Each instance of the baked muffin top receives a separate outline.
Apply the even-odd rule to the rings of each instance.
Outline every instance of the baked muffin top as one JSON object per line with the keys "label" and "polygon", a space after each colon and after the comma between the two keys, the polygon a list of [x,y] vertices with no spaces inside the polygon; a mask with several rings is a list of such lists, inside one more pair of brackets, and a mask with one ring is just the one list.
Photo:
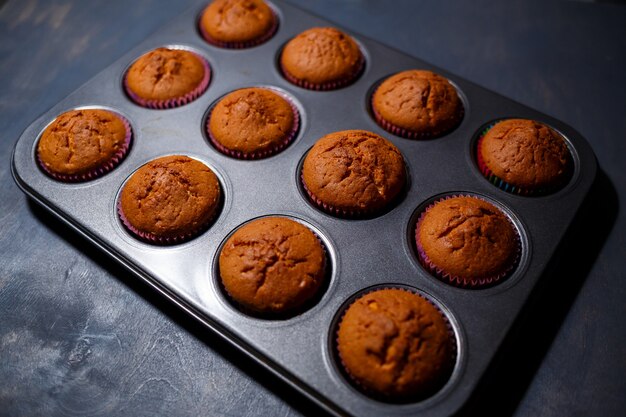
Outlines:
{"label": "baked muffin top", "polygon": [[121,213],[131,231],[145,239],[159,243],[172,243],[185,240],[203,231],[215,216],[219,206],[221,194],[221,188],[215,172],[201,162],[183,155],[173,155],[156,159],[142,166],[127,181],[121,191],[119,205]]}
{"label": "baked muffin top", "polygon": [[206,75],[206,68],[200,57],[189,51],[177,49],[158,48],[143,55],[132,64],[126,75],[126,85],[130,94],[144,100],[153,100],[160,101],[180,98],[191,93],[201,86]]}
{"label": "baked muffin top", "polygon": [[445,273],[458,278],[468,284],[479,283],[483,280],[496,277],[510,271],[519,254],[519,238],[515,227],[502,211],[490,203],[475,197],[459,196],[438,201],[427,209],[418,223],[416,234],[418,252],[422,251],[428,258],[428,262]]}
{"label": "baked muffin top", "polygon": [[37,145],[37,157],[44,170],[57,179],[71,181],[78,181],[90,179],[113,168],[126,153],[129,147],[130,135],[129,128],[120,117],[109,111],[97,109],[85,109],[68,111],[58,116],[44,131]]}
{"label": "baked muffin top", "polygon": [[209,41],[226,44],[233,43],[244,43],[253,42],[271,34],[276,26],[276,18],[270,7],[262,0],[215,0],[204,10],[200,22],[201,27]]}
{"label": "baked muffin top", "polygon": [[351,82],[358,76],[363,66],[364,58],[356,42],[348,35],[337,29],[328,27],[329,28],[312,28],[301,33],[289,41],[283,49],[280,60],[284,74],[289,80],[306,88],[314,89],[318,88],[327,89],[338,88]]}
{"label": "baked muffin top", "polygon": [[292,105],[278,93],[265,88],[244,88],[230,93],[221,99],[215,106],[210,114],[208,129],[211,139],[218,148],[226,153],[230,151],[239,152],[244,156],[267,156],[283,148],[293,137],[297,128],[297,121],[295,111]]}
{"label": "baked muffin top", "polygon": [[484,163],[495,175],[508,183],[520,188],[534,190],[554,188],[564,184],[571,175],[572,162],[570,153],[562,136],[546,125],[532,120],[522,119],[507,119],[497,123],[485,134],[480,142],[479,150]]}
{"label": "baked muffin top", "polygon": [[386,139],[372,132],[361,130],[347,130],[328,134],[317,141],[308,153],[303,163],[302,178],[305,188],[318,200],[334,209],[343,211],[347,214],[372,212],[383,208],[395,199],[401,192],[406,182],[406,171],[403,157],[398,149]]}
{"label": "baked muffin top", "polygon": [[463,106],[455,88],[451,85],[447,79],[433,72],[424,70],[408,70],[396,74],[383,81],[373,94],[372,101],[372,108],[377,117],[378,122],[387,130],[391,130],[391,126],[399,128],[393,132],[406,137],[415,138],[437,136],[442,134],[457,126],[463,116]]}
{"label": "baked muffin top", "polygon": [[263,217],[243,225],[227,240],[219,256],[219,266],[220,276],[225,289],[234,300],[245,308],[262,313],[284,313],[298,308],[315,296],[325,280],[325,252],[318,238],[309,228],[298,222],[282,217]]}
{"label": "baked muffin top", "polygon": [[454,337],[444,317],[429,301],[414,293],[400,289],[382,289],[365,294],[350,305],[340,322],[337,337],[337,348],[341,362],[350,378],[369,393],[395,400],[419,400],[434,393],[443,386],[449,377],[454,365],[455,357]]}

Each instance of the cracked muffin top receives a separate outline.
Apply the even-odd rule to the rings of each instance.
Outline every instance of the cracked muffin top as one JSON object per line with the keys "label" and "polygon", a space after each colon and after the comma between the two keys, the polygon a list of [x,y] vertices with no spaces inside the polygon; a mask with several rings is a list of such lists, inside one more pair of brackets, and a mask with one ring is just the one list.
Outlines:
{"label": "cracked muffin top", "polygon": [[463,106],[455,88],[447,79],[433,72],[424,70],[408,70],[396,74],[383,81],[373,94],[372,101],[372,109],[379,124],[387,130],[404,137],[413,138],[423,138],[442,135],[457,126],[461,120],[463,113]]}
{"label": "cracked muffin top", "polygon": [[325,280],[326,255],[321,243],[315,234],[301,223],[282,217],[264,217],[242,225],[225,243],[219,256],[219,272],[224,288],[231,297],[244,308],[260,313],[283,313],[293,311],[315,297]]}
{"label": "cracked muffin top", "polygon": [[532,120],[522,119],[507,119],[497,123],[485,133],[480,142],[478,151],[484,165],[495,175],[511,185],[526,190],[549,190],[560,187],[569,179],[572,169],[571,155],[562,136],[546,125]]}
{"label": "cracked muffin top", "polygon": [[132,64],[126,75],[126,86],[130,94],[144,100],[154,100],[159,101],[177,99],[192,93],[201,86],[207,74],[205,65],[197,55],[189,51],[177,49],[158,48],[143,55]]}
{"label": "cracked muffin top", "polygon": [[210,139],[219,150],[232,156],[243,157],[266,157],[283,149],[295,135],[298,124],[297,116],[291,104],[279,94],[266,88],[244,88],[228,94],[217,103],[211,112],[208,125],[208,131]]}
{"label": "cracked muffin top", "polygon": [[342,87],[352,82],[359,74],[363,66],[364,58],[358,45],[350,36],[335,28],[326,27],[324,28],[312,28],[301,33],[288,42],[281,53],[280,62],[285,76],[293,83],[305,88],[314,89],[333,89]]}
{"label": "cracked muffin top", "polygon": [[212,170],[201,162],[186,156],[174,155],[156,159],[142,166],[127,181],[121,191],[119,203],[120,215],[128,229],[143,239],[158,243],[177,243],[188,239],[205,230],[216,214],[219,206],[221,193],[218,178]]}
{"label": "cracked muffin top", "polygon": [[394,200],[401,192],[406,182],[406,171],[403,157],[398,149],[388,140],[372,132],[361,130],[348,130],[331,133],[318,140],[308,153],[303,163],[302,176],[303,184],[315,203],[328,211],[341,215],[356,215],[372,213],[382,209]]}
{"label": "cracked muffin top", "polygon": [[81,181],[94,178],[111,170],[125,156],[130,144],[130,127],[118,116],[112,112],[98,109],[83,109],[65,112],[56,118],[44,131],[37,145],[37,158],[43,169],[54,178],[65,181]]}
{"label": "cracked muffin top", "polygon": [[215,0],[204,10],[200,22],[200,26],[204,36],[209,42],[225,47],[245,47],[260,43],[270,36],[276,30],[277,19],[270,7],[262,0]]}
{"label": "cracked muffin top", "polygon": [[461,196],[441,200],[428,207],[418,223],[416,233],[416,243],[422,262],[431,269],[438,270],[443,274],[455,278],[466,284],[483,283],[487,279],[494,279],[510,271],[519,254],[519,239],[516,229],[506,215],[494,205],[476,197]]}
{"label": "cracked muffin top", "polygon": [[349,306],[341,320],[337,334],[337,348],[341,362],[347,374],[363,389],[368,393],[394,400],[417,401],[433,394],[445,384],[451,373],[455,360],[454,337],[442,313],[423,297],[403,289],[382,289],[365,294]]}

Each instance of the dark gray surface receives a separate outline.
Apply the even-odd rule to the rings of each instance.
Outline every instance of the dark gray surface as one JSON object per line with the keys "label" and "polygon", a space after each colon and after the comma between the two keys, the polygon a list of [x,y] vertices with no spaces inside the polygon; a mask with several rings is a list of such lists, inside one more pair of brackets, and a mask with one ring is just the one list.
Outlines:
{"label": "dark gray surface", "polygon": [[[426,416],[448,416],[466,402],[537,281],[593,183],[596,171],[595,157],[585,140],[568,126],[417,59],[355,34],[369,60],[363,74],[349,87],[323,93],[296,88],[283,78],[274,64],[279,47],[306,28],[331,24],[284,3],[274,0],[282,21],[279,32],[269,41],[251,50],[235,51],[211,47],[201,40],[194,26],[199,8],[189,9],[34,121],[20,137],[13,155],[13,175],[28,194],[82,232],[134,272],[225,337],[248,345],[247,352],[332,410],[362,416],[422,414]],[[434,396],[412,404],[388,405],[356,393],[337,369],[329,339],[333,339],[331,324],[343,302],[356,292],[380,284],[408,285],[423,291],[439,303],[448,316],[458,340],[456,366],[447,384]],[[250,317],[232,306],[220,287],[216,261],[220,243],[235,227],[259,215],[288,215],[306,222],[324,242],[331,264],[328,288],[309,310],[289,319],[277,320]],[[415,260],[413,245],[416,217],[433,196],[460,192],[481,194],[507,211],[521,238],[520,261],[514,274],[498,286],[480,291],[459,290],[431,277]],[[323,134],[357,127],[383,134],[401,150],[411,179],[404,196],[383,215],[357,221],[333,218],[308,204],[299,186],[298,161]],[[199,158],[219,175],[225,201],[217,219],[206,232],[186,244],[161,247],[138,242],[126,232],[115,214],[116,196],[125,178],[149,159],[179,152]],[[546,122],[564,134],[574,151],[575,167],[571,182],[555,194],[529,199],[498,190],[479,173],[471,157],[472,139],[490,120],[513,116]],[[81,184],[66,184],[51,180],[36,166],[32,151],[41,130],[62,111],[84,105],[107,106],[124,115],[134,128],[133,148],[122,164],[106,176]],[[260,84],[282,89],[299,108],[301,126],[293,144],[274,157],[252,162],[234,160],[209,147],[201,129],[208,106],[233,89]],[[407,140],[389,135],[367,113],[365,103],[370,88],[383,77],[410,68],[432,69],[450,79],[459,89],[466,104],[463,122],[452,132],[434,141]],[[121,88],[122,73],[136,57],[156,47],[170,44],[192,48],[212,63],[211,87],[194,102],[170,111],[154,111],[137,106],[128,99]]]}
{"label": "dark gray surface", "polygon": [[[271,377],[175,311],[154,294],[47,215],[28,204],[10,178],[8,159],[15,140],[30,122],[189,4],[149,1],[126,4],[116,1],[98,5],[62,2],[10,2],[0,10],[0,52],[2,153],[6,159],[0,172],[3,228],[0,240],[0,349],[1,413],[9,415],[64,414],[170,414],[265,415],[311,413],[315,410]],[[522,349],[512,348],[498,369],[511,371],[498,376],[482,391],[498,393],[479,397],[474,406],[485,409],[497,398],[506,413],[516,408],[517,415],[620,415],[625,413],[626,330],[620,320],[624,313],[625,215],[612,219],[626,193],[624,170],[620,163],[626,147],[626,63],[626,10],[620,6],[559,2],[555,3],[473,4],[395,2],[395,10],[379,2],[318,2],[303,5],[346,27],[393,46],[549,114],[576,128],[591,144],[606,175],[601,177],[590,212],[573,238],[574,247],[563,251],[565,259],[550,277],[560,284],[545,289],[526,323],[520,326]]]}

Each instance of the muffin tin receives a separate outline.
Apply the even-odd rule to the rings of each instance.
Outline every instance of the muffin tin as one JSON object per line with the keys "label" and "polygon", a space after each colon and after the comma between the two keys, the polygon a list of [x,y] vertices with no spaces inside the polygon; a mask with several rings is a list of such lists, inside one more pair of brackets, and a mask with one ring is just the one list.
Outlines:
{"label": "muffin tin", "polygon": [[[470,396],[538,280],[553,278],[542,273],[594,181],[597,166],[592,150],[580,135],[563,123],[425,63],[351,32],[366,56],[366,67],[358,80],[346,88],[322,93],[293,86],[281,75],[277,62],[283,43],[309,27],[335,25],[277,0],[272,4],[280,20],[278,31],[268,42],[250,49],[230,50],[207,45],[197,30],[197,21],[204,2],[160,30],[37,119],[22,133],[12,156],[12,171],[17,184],[31,197],[192,316],[333,414],[445,416],[456,412]],[[371,398],[352,385],[340,368],[334,348],[337,320],[354,296],[373,287],[402,287],[416,290],[434,302],[448,318],[457,340],[456,364],[447,385],[431,397],[418,402],[395,404]],[[287,216],[307,224],[324,242],[330,264],[329,283],[315,305],[290,318],[264,318],[244,314],[228,299],[220,285],[216,265],[220,247],[235,229],[252,219],[269,215]],[[493,287],[476,290],[456,288],[434,279],[418,262],[414,242],[415,225],[421,211],[432,201],[446,194],[475,194],[497,205],[508,215],[520,233],[522,248],[519,264],[509,279]],[[366,129],[392,140],[405,156],[410,180],[402,199],[383,213],[367,219],[341,219],[324,213],[310,204],[300,184],[300,167],[305,153],[323,134],[346,129]],[[124,229],[116,213],[117,196],[126,179],[139,167],[156,157],[182,153],[204,162],[216,172],[225,193],[218,219],[206,232],[186,243],[170,246],[154,246],[137,240]],[[474,150],[478,134],[492,121],[510,117],[531,118],[547,124],[565,136],[576,166],[571,181],[559,191],[542,197],[523,197],[505,192],[487,181],[477,169]],[[46,175],[35,162],[35,148],[41,132],[59,113],[76,108],[101,108],[113,110],[129,120],[133,130],[133,145],[125,160],[110,173],[91,181],[75,184],[57,182]],[[273,87],[289,95],[300,112],[300,130],[294,141],[284,151],[265,159],[249,161],[232,159],[210,145],[204,129],[209,108],[220,98],[234,89],[253,86]],[[368,104],[375,85],[393,73],[410,68],[430,69],[452,80],[466,108],[462,123],[449,134],[430,140],[409,140],[389,134],[375,123]],[[212,78],[206,92],[190,104],[167,110],[150,110],[134,104],[125,94],[122,85],[125,71],[138,56],[161,45],[187,48],[205,57],[211,65]]]}

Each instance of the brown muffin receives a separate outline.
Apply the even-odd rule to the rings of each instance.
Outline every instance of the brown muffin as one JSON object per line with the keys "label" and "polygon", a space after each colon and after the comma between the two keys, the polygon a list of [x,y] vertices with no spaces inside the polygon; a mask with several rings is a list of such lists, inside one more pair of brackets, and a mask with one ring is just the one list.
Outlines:
{"label": "brown muffin", "polygon": [[228,155],[245,159],[253,159],[267,157],[280,151],[288,145],[295,136],[299,123],[299,116],[293,105],[278,93],[266,88],[245,88],[233,92],[227,95],[216,104],[212,111],[208,122],[207,131],[212,143],[222,152]]}
{"label": "brown muffin", "polygon": [[372,214],[383,209],[398,197],[402,191],[406,182],[406,171],[403,157],[398,149],[389,141],[374,133],[361,130],[348,130],[331,133],[318,140],[308,153],[303,163],[302,180],[305,189],[314,203],[328,212],[342,216],[356,216]]}
{"label": "brown muffin", "polygon": [[158,158],[142,166],[126,182],[121,192],[118,207],[120,217],[127,228],[138,237],[151,243],[164,244],[179,243],[192,238],[206,229],[217,213],[221,194],[219,181],[211,169],[201,162],[186,156],[175,155]]}
{"label": "brown muffin", "polygon": [[142,106],[152,108],[168,108],[180,106],[194,100],[206,90],[210,76],[210,71],[207,62],[197,54],[189,51],[178,49],[158,48],[143,55],[134,62],[126,73],[124,82],[127,93],[136,103]]}
{"label": "brown muffin", "polygon": [[421,263],[432,273],[439,278],[454,285],[473,287],[483,286],[495,283],[509,274],[514,267],[519,257],[520,247],[519,237],[515,228],[506,215],[499,209],[490,203],[478,198],[469,196],[457,196],[440,200],[425,210],[417,224],[416,233],[416,245]]}
{"label": "brown muffin", "polygon": [[368,393],[391,400],[418,401],[434,393],[442,387],[449,378],[454,365],[456,353],[454,337],[446,319],[429,301],[414,293],[400,289],[381,289],[362,296],[349,306],[340,323],[337,335],[337,348],[341,362],[347,373],[358,385]]}
{"label": "brown muffin", "polygon": [[286,78],[291,82],[301,87],[314,90],[329,90],[343,87],[351,83],[359,76],[364,64],[364,58],[357,44],[351,37],[335,28],[313,28],[303,32],[292,39],[285,45],[280,58],[281,68]]}
{"label": "brown muffin", "polygon": [[120,116],[109,111],[97,109],[85,109],[65,112],[56,118],[44,131],[37,145],[37,157],[39,164],[46,173],[59,181],[76,182],[90,180],[108,172],[118,165],[125,156],[130,146],[131,132],[128,122]]}
{"label": "brown muffin", "polygon": [[377,88],[372,98],[372,109],[377,122],[385,129],[397,135],[409,138],[422,138],[438,136],[449,131],[458,125],[463,115],[463,106],[456,90],[447,79],[433,72],[424,70],[408,70],[396,74],[388,78]]}
{"label": "brown muffin", "polygon": [[293,311],[314,297],[324,282],[325,274],[325,252],[317,236],[303,224],[283,217],[265,217],[250,222],[239,228],[226,242],[219,256],[219,266],[220,276],[225,289],[234,300],[247,309],[262,313],[282,313]]}
{"label": "brown muffin", "polygon": [[512,193],[525,194],[540,194],[554,191],[564,185],[572,175],[572,160],[571,155],[562,136],[546,125],[532,120],[520,119],[507,119],[497,123],[492,127],[479,139],[478,148],[478,161],[480,169],[489,180],[501,188]]}
{"label": "brown muffin", "polygon": [[277,18],[269,6],[262,0],[215,0],[204,10],[200,22],[200,31],[207,42],[217,46],[228,48],[244,48],[254,46],[266,41],[274,34],[277,28]]}

